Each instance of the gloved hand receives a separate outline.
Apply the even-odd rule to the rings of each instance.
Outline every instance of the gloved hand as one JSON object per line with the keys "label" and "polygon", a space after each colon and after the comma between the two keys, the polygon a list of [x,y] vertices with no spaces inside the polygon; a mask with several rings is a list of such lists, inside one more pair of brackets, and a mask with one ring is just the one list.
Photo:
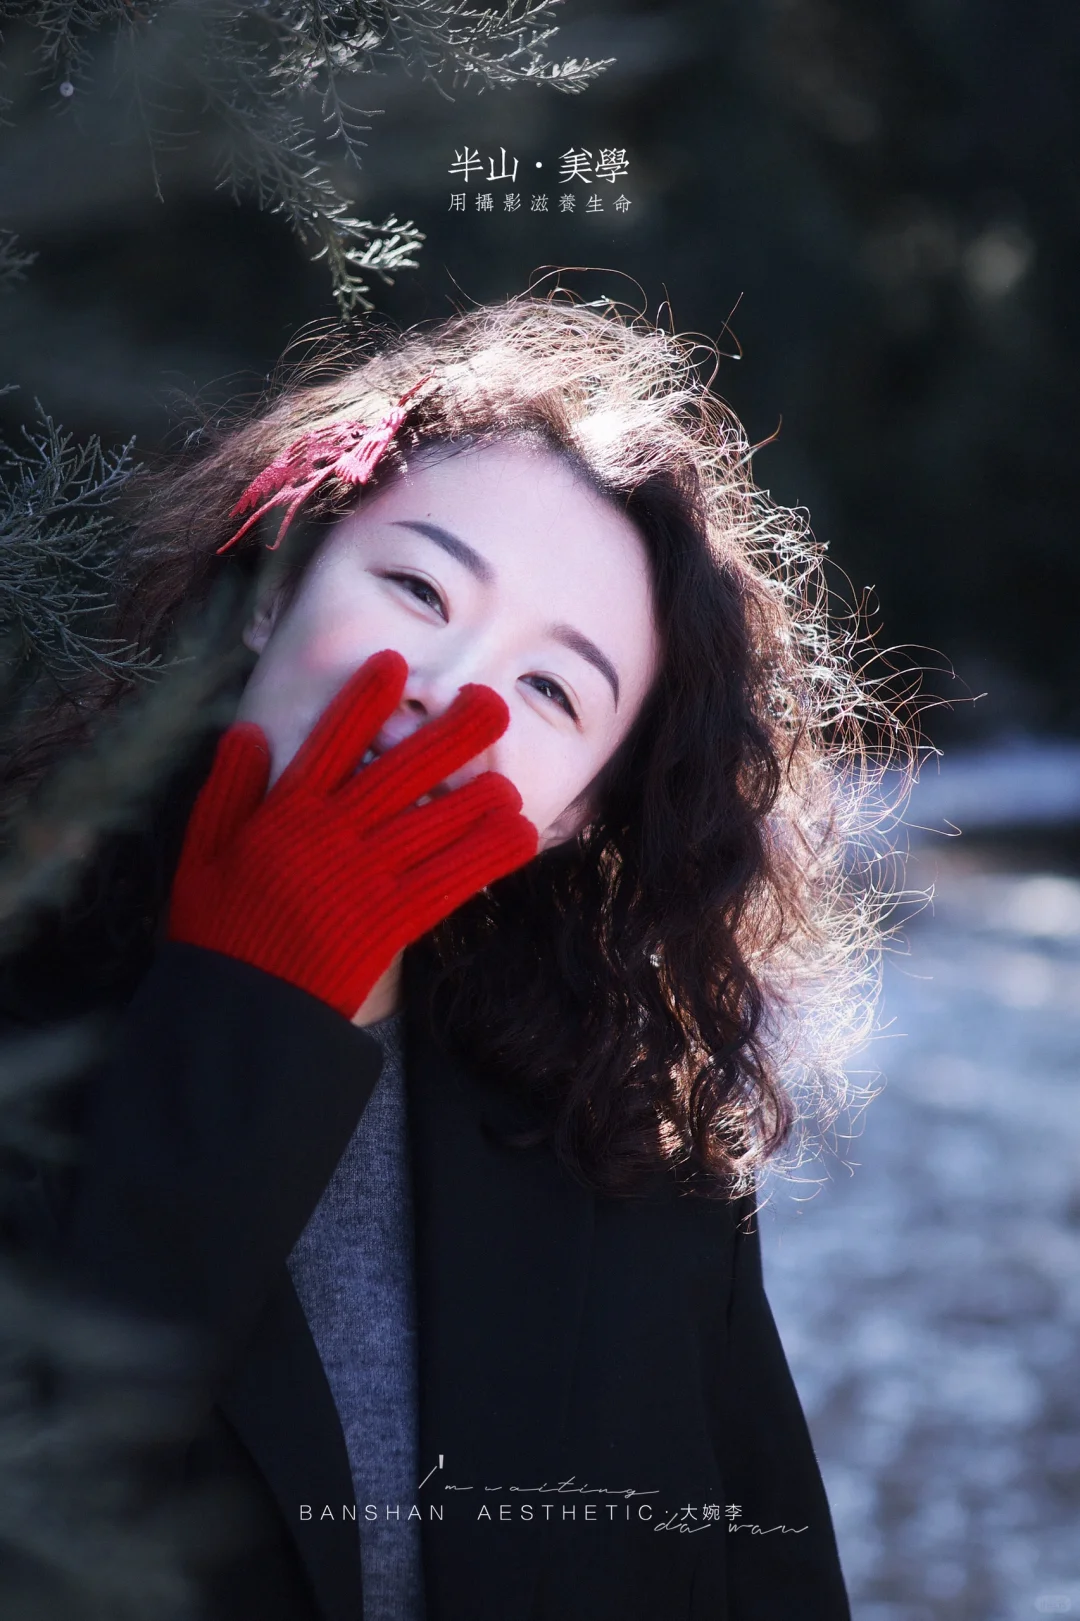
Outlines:
{"label": "gloved hand", "polygon": [[500,737],[509,721],[506,705],[492,689],[466,685],[445,712],[357,772],[368,746],[400,701],[409,668],[401,655],[388,650],[372,656],[343,686],[267,795],[271,755],[264,730],[250,721],[232,725],[220,739],[212,770],[193,807],[173,885],[167,936],[246,961],[311,993],[352,1019],[395,955],[487,884],[524,864],[537,852],[537,830],[521,813],[521,797],[506,777],[488,771],[419,807],[414,803]]}

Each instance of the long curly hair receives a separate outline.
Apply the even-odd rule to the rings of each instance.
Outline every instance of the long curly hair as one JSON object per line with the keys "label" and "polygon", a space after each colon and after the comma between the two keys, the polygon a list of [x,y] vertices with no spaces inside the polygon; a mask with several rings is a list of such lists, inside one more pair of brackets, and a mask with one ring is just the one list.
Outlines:
{"label": "long curly hair", "polygon": [[[475,896],[413,949],[433,967],[431,1014],[443,1039],[540,1106],[553,1149],[572,1175],[607,1195],[635,1193],[660,1170],[676,1168],[689,1191],[728,1197],[745,1191],[765,1163],[796,1163],[853,1099],[843,1063],[872,1029],[883,923],[891,899],[864,850],[881,770],[912,760],[911,714],[870,675],[872,647],[850,615],[832,620],[821,551],[802,512],[779,505],[753,483],[748,439],[732,413],[711,391],[716,353],[615,308],[586,306],[562,293],[486,305],[403,335],[333,339],[277,380],[252,414],[212,426],[169,467],[152,475],[128,541],[115,632],[150,653],[164,648],[182,611],[207,597],[222,570],[254,573],[266,538],[255,529],[223,557],[217,551],[237,525],[229,512],[250,480],[304,431],[350,419],[373,422],[422,375],[434,377],[363,492],[328,481],[284,541],[279,589],[291,595],[333,522],[403,470],[423,446],[471,446],[521,434],[552,447],[635,523],[646,545],[663,654],[660,670],[634,726],[595,784],[596,815],[577,837]],[[86,738],[124,692],[123,680],[100,674],[35,720],[34,742],[8,754],[8,791]]]}

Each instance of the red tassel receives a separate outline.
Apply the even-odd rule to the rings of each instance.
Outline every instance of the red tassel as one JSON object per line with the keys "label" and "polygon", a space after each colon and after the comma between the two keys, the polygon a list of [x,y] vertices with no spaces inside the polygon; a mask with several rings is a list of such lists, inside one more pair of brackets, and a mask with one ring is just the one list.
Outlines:
{"label": "red tassel", "polygon": [[249,484],[231,511],[230,518],[250,513],[243,525],[217,551],[217,556],[231,548],[273,507],[285,507],[285,514],[276,537],[267,549],[277,549],[300,506],[329,478],[336,477],[349,486],[368,483],[385,450],[408,415],[407,402],[431,377],[427,375],[409,388],[375,426],[346,421],[311,430],[293,442]]}

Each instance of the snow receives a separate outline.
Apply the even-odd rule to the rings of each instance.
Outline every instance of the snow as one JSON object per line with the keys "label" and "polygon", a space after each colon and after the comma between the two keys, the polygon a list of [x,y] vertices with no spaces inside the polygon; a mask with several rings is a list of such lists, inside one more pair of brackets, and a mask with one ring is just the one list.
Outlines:
{"label": "snow", "polygon": [[1080,743],[1070,739],[1018,737],[983,748],[948,752],[939,760],[931,758],[924,763],[913,793],[908,821],[929,829],[941,830],[951,825],[972,832],[990,827],[1049,826],[1080,822]]}
{"label": "snow", "polygon": [[853,1138],[824,1156],[820,1187],[771,1180],[762,1227],[768,1291],[817,1446],[857,1621],[1008,1621],[1045,1614],[1080,1614],[1080,1113],[1080,881],[1064,872],[992,871],[951,841],[945,849],[921,849],[911,868],[915,883],[935,882],[935,902],[906,928],[908,952],[887,964],[883,1014],[889,1030],[871,1046],[868,1067],[883,1072],[885,1088],[862,1115]]}

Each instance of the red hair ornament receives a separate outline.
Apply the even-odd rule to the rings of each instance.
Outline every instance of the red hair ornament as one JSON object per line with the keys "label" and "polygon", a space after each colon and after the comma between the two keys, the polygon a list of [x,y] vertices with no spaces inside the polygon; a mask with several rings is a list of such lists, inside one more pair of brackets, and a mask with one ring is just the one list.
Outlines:
{"label": "red hair ornament", "polygon": [[229,514],[232,518],[250,512],[246,521],[215,554],[220,555],[241,539],[267,512],[276,507],[285,507],[285,516],[274,541],[266,549],[276,550],[299,508],[326,480],[334,476],[347,485],[358,486],[368,483],[381,457],[409,413],[408,401],[432,378],[428,375],[410,387],[374,426],[346,421],[310,430],[294,441],[249,484]]}

